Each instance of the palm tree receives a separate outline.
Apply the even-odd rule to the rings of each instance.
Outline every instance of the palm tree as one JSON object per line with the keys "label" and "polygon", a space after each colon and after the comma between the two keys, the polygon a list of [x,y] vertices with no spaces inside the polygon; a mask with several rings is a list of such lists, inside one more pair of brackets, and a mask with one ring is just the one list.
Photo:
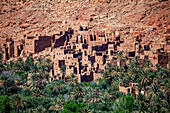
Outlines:
{"label": "palm tree", "polygon": [[73,83],[75,85],[77,82],[78,78],[72,73],[69,77],[68,75],[68,81],[69,83]]}
{"label": "palm tree", "polygon": [[85,94],[85,92],[84,92],[82,87],[80,86],[79,86],[75,88],[73,92],[70,93],[72,93],[71,96],[73,99],[77,99],[84,96]]}
{"label": "palm tree", "polygon": [[29,109],[28,108],[27,113],[46,113],[48,111],[41,105],[36,108],[34,109]]}
{"label": "palm tree", "polygon": [[15,65],[14,61],[10,61],[8,65],[7,65],[9,70],[14,71]]}
{"label": "palm tree", "polygon": [[59,110],[63,110],[64,106],[64,104],[66,101],[67,100],[59,95],[56,99],[56,100],[52,102],[52,107],[51,105],[49,109],[52,110],[54,110],[58,112]]}
{"label": "palm tree", "polygon": [[[159,112],[157,113],[164,111],[164,112],[167,111],[168,107],[167,109],[168,103],[166,100],[165,96],[161,90],[159,89],[158,89],[157,85],[153,84],[150,86],[150,88],[148,92],[148,96],[147,96],[150,101],[151,111],[153,112],[154,109],[154,112]],[[153,108],[154,107],[156,108]]]}
{"label": "palm tree", "polygon": [[94,94],[93,103],[95,103],[95,111],[97,108],[97,104],[99,101],[99,95],[100,91],[99,88],[95,88],[94,90]]}
{"label": "palm tree", "polygon": [[37,60],[39,65],[42,65],[43,61],[43,59],[42,58],[38,58]]}
{"label": "palm tree", "polygon": [[35,75],[39,72],[39,68],[40,68],[38,64],[36,63],[32,66],[31,73],[34,73]]}
{"label": "palm tree", "polygon": [[119,67],[117,66],[115,66],[115,69],[114,67],[111,73],[112,77],[118,77],[121,71]]}
{"label": "palm tree", "polygon": [[15,81],[21,79],[19,77],[15,75],[10,71],[4,71],[0,74],[0,78],[3,88],[4,86],[5,91],[4,89],[5,92],[3,93],[6,94],[6,91],[14,87],[15,87]]}
{"label": "palm tree", "polygon": [[125,60],[125,58],[123,52],[124,51],[121,51],[117,54],[118,66],[121,67],[121,61]]}
{"label": "palm tree", "polygon": [[89,105],[92,101],[93,103],[92,99],[93,100],[94,93],[92,88],[90,87],[84,87],[83,89],[86,95],[84,95],[83,100],[83,102]]}
{"label": "palm tree", "polygon": [[51,69],[53,64],[52,63],[52,62],[48,57],[45,62],[46,62],[46,65],[48,68],[49,71]]}
{"label": "palm tree", "polygon": [[17,67],[17,70],[22,71],[24,68],[24,62],[22,58],[20,56],[17,61],[15,63],[15,67]]}
{"label": "palm tree", "polygon": [[144,93],[146,89],[146,87],[149,83],[150,82],[150,78],[148,78],[148,73],[144,70],[141,69],[140,71],[140,75],[139,79],[141,87],[144,89]]}
{"label": "palm tree", "polygon": [[129,112],[133,112],[134,108],[134,97],[128,96],[124,96],[120,98],[119,98],[115,101],[113,109],[115,110],[113,111],[117,111],[113,113],[120,112],[124,113]]}
{"label": "palm tree", "polygon": [[16,74],[17,75],[21,78],[22,82],[25,82],[23,83],[27,82],[28,77],[28,73],[27,73],[24,71],[17,71]]}
{"label": "palm tree", "polygon": [[54,86],[53,84],[54,90],[56,90],[56,93],[59,94],[59,92],[62,88],[61,84],[58,82],[54,82]]}
{"label": "palm tree", "polygon": [[160,86],[161,84],[162,87],[161,88],[165,94],[165,95],[169,104],[170,100],[170,98],[169,100],[170,96],[170,84],[169,86],[170,82],[170,79],[168,78],[161,80]]}
{"label": "palm tree", "polygon": [[111,96],[106,90],[106,93],[105,91],[101,97],[100,96],[100,101],[105,104],[111,100]]}
{"label": "palm tree", "polygon": [[150,60],[147,60],[145,65],[144,70],[146,70],[148,73],[148,71],[152,71],[153,64],[152,64]]}
{"label": "palm tree", "polygon": [[31,57],[27,57],[27,58],[24,64],[24,70],[27,71],[31,71],[32,68],[34,64],[34,59]]}
{"label": "palm tree", "polygon": [[139,113],[144,113],[148,112],[148,110],[149,104],[148,106],[149,101],[147,100],[143,94],[139,93],[136,100],[135,101],[136,107],[137,105],[137,111],[138,109]]}
{"label": "palm tree", "polygon": [[15,107],[16,112],[19,113],[19,110],[23,111],[24,107],[25,109],[25,104],[26,104],[22,96],[18,94],[14,94],[16,95],[12,95],[12,98],[13,104]]}
{"label": "palm tree", "polygon": [[128,71],[129,77],[130,75],[135,82],[136,77],[135,79],[135,77],[139,76],[137,75],[139,72],[139,68],[132,62],[131,62],[128,67]]}
{"label": "palm tree", "polygon": [[62,79],[66,78],[65,77],[66,65],[62,65],[60,69],[62,72]]}
{"label": "palm tree", "polygon": [[[121,73],[121,71],[119,67],[117,66],[115,66],[115,67],[111,69],[110,67],[108,70],[107,69],[103,75],[103,77],[107,79],[108,84],[110,84],[111,85],[113,81],[114,80],[118,80],[118,79],[120,76],[119,76]],[[117,78],[117,79],[116,79],[116,78]]]}
{"label": "palm tree", "polygon": [[25,86],[27,87],[28,85],[28,89],[29,88],[35,92],[36,93],[41,93],[43,92],[39,90],[43,89],[40,87],[44,86],[45,83],[44,80],[43,76],[39,73],[37,73],[37,68],[38,67],[34,68],[33,72],[34,72],[31,76],[27,82]]}
{"label": "palm tree", "polygon": [[49,72],[47,71],[49,71],[47,66],[45,65],[40,65],[39,69],[40,67],[40,74],[45,78],[46,78],[47,81],[49,81],[48,77],[49,79]]}
{"label": "palm tree", "polygon": [[161,69],[162,73],[161,77],[162,79],[165,78],[169,78],[170,76],[169,72],[170,74],[170,68],[163,68]]}
{"label": "palm tree", "polygon": [[106,67],[105,65],[105,70],[106,70],[112,69],[116,66],[112,64],[114,63],[107,63]]}

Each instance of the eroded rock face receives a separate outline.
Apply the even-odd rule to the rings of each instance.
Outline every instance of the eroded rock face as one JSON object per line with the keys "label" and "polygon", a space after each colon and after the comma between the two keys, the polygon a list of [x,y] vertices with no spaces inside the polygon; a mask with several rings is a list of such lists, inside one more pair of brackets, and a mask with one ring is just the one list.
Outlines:
{"label": "eroded rock face", "polygon": [[90,77],[80,78],[81,81],[88,80],[92,80],[102,76],[104,67],[107,63],[112,62],[120,66],[122,66],[129,62],[119,62],[113,59],[119,51],[124,51],[126,58],[138,56],[142,62],[146,62],[146,60],[151,60],[154,65],[158,63],[165,67],[169,65],[170,40],[169,35],[170,31],[169,12],[170,1],[162,0],[12,0],[1,0],[0,9],[0,46],[4,52],[4,60],[14,59],[20,56],[25,57],[32,55],[35,58],[39,56],[46,58],[48,57],[54,61],[54,77],[60,72],[60,68],[62,64],[67,64],[67,71],[66,75],[70,75],[72,73],[76,73],[79,75],[89,76]]}

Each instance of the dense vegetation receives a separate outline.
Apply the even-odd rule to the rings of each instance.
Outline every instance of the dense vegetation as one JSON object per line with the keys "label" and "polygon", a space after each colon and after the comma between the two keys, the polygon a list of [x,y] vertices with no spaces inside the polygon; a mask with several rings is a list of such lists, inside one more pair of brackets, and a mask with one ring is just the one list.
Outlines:
{"label": "dense vegetation", "polygon": [[[170,69],[160,67],[159,65],[156,65],[156,69],[153,69],[152,64],[148,60],[143,68],[139,63],[137,59],[130,59],[129,64],[121,68],[112,64],[107,64],[102,80],[101,78],[96,81],[89,82],[85,82],[77,83],[77,77],[73,74],[68,77],[67,81],[61,80],[55,80],[51,82],[49,80],[50,76],[49,75],[50,70],[52,67],[52,63],[50,59],[43,59],[39,58],[35,60],[31,57],[28,57],[25,62],[20,58],[16,61],[11,61],[8,63],[0,63],[0,79],[1,83],[0,88],[0,112],[5,113],[13,112],[20,113],[54,113],[58,112],[65,113],[85,113],[89,112],[94,113],[123,113],[138,112],[142,113],[147,112],[168,113],[169,112],[170,81],[169,77]],[[139,83],[138,88],[139,92],[140,90],[147,91],[147,97],[143,94],[139,93],[136,97],[130,94],[126,95],[119,91],[118,83],[123,82],[126,88],[131,82],[135,83]],[[62,66],[61,70],[64,75],[65,67],[66,66]],[[118,56],[121,62],[121,54]]]}

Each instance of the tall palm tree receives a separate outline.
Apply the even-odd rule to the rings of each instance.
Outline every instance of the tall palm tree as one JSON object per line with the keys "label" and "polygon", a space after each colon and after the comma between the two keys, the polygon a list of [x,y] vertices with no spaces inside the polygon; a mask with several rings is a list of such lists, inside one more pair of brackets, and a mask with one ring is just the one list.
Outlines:
{"label": "tall palm tree", "polygon": [[66,65],[62,65],[60,69],[62,72],[62,79],[65,79],[65,77]]}
{"label": "tall palm tree", "polygon": [[139,72],[139,68],[132,62],[131,62],[128,67],[128,71],[129,77],[130,75],[135,82],[136,77],[135,79],[135,77],[139,75],[137,75]]}
{"label": "tall palm tree", "polygon": [[141,69],[140,72],[140,77],[139,78],[140,84],[144,91],[145,93],[146,87],[149,83],[151,81],[149,80],[150,78],[149,79],[148,74],[145,70]]}
{"label": "tall palm tree", "polygon": [[45,79],[46,77],[46,81],[49,81],[48,77],[49,79],[49,71],[47,66],[43,64],[44,65],[40,65],[39,68],[40,72],[39,72]]}
{"label": "tall palm tree", "polygon": [[125,61],[125,58],[123,52],[124,51],[120,51],[117,55],[116,57],[118,61],[118,66],[121,67],[121,63],[124,59]]}

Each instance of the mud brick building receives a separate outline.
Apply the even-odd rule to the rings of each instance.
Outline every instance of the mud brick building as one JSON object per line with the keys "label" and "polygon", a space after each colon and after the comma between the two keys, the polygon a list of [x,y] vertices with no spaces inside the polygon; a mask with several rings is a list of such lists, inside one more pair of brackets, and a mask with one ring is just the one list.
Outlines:
{"label": "mud brick building", "polygon": [[44,48],[51,47],[51,45],[53,41],[53,40],[52,36],[34,36],[28,35],[25,39],[25,43],[26,41],[25,46],[25,50],[28,50],[26,52],[34,54],[35,53],[37,53],[44,50],[46,49]]}
{"label": "mud brick building", "polygon": [[[117,61],[116,57],[119,51],[123,51],[126,58],[134,58],[138,56],[140,61],[144,64],[147,60],[151,60],[154,65],[159,64],[164,67],[167,67],[169,63],[169,48],[167,48],[168,42],[163,44],[151,43],[153,44],[147,43],[139,43],[140,37],[141,35],[137,36],[133,39],[134,43],[127,44],[129,43],[124,44],[124,40],[121,35],[124,33],[120,31],[108,30],[89,30],[85,27],[81,27],[77,30],[71,29],[72,28],[67,29],[63,29],[59,30],[56,34],[51,35],[44,35],[35,33],[35,34],[26,35],[24,42],[18,41],[14,38],[7,40],[0,40],[2,41],[6,41],[6,49],[2,44],[4,52],[4,57],[7,60],[12,57],[17,57],[21,55],[28,56],[41,53],[43,51],[47,51],[47,48],[49,48],[49,52],[50,57],[54,63],[51,80],[58,79],[64,79],[73,73],[79,78],[78,81],[91,81],[96,79],[100,77],[101,78],[107,63],[112,62],[121,67],[128,63],[127,59],[123,62]],[[66,65],[66,71],[64,77],[60,69],[62,65]],[[153,48],[153,46],[157,46]]]}
{"label": "mud brick building", "polygon": [[129,93],[133,95],[137,96],[139,92],[137,86],[138,88],[138,83],[129,83],[129,86],[127,87],[125,87],[123,83],[119,83],[119,91],[124,93],[127,94]]}
{"label": "mud brick building", "polygon": [[[44,58],[50,58],[53,62],[53,68],[50,73],[51,80],[60,79],[65,79],[73,73],[78,77],[78,81],[91,81],[103,76],[102,75],[106,65],[110,62],[121,67],[129,63],[128,59],[138,57],[141,64],[144,65],[148,59],[151,61],[153,65],[159,64],[163,67],[169,67],[170,63],[170,42],[169,11],[169,1],[161,0],[53,0],[55,1],[47,0],[14,0],[14,5],[9,5],[10,0],[1,0],[0,17],[0,52],[3,52],[3,57],[2,62],[13,60],[15,60],[19,57],[26,59],[26,57],[31,56],[35,58],[41,57]],[[123,51],[125,60],[121,61],[116,58],[120,51]],[[66,70],[64,74],[60,71],[61,65],[66,65]]]}
{"label": "mud brick building", "polygon": [[136,97],[137,97],[139,93],[144,94],[146,97],[148,95],[148,91],[150,86],[147,86],[144,92],[144,90],[141,90],[141,92],[139,92],[138,87],[138,83],[129,83],[129,86],[127,87],[125,87],[123,83],[119,83],[119,92],[123,92],[124,94],[128,94],[128,93],[135,96]]}

